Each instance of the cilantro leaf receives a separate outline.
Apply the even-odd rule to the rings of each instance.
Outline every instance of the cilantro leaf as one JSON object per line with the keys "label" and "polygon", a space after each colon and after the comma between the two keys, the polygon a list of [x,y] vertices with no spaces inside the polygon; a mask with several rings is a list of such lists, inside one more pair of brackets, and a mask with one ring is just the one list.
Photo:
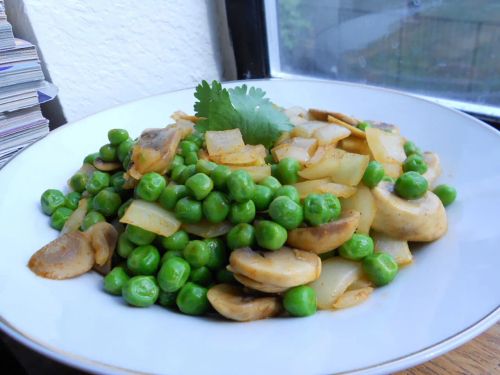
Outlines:
{"label": "cilantro leaf", "polygon": [[198,130],[223,130],[239,128],[246,144],[262,144],[267,148],[271,147],[283,131],[288,131],[292,127],[287,117],[275,107],[265,95],[264,91],[258,88],[251,87],[250,89],[245,85],[228,90],[223,88],[219,82],[213,81],[211,86],[205,80],[197,87],[195,97],[199,100],[195,104],[194,108],[197,116],[205,118],[197,123]]}

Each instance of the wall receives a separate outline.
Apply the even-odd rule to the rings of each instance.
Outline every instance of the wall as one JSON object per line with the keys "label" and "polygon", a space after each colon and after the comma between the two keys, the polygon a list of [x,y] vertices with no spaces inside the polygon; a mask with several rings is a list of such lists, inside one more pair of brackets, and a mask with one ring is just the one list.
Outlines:
{"label": "wall", "polygon": [[97,0],[6,0],[8,20],[13,24],[15,35],[37,44],[45,65],[47,75],[59,88],[59,102],[66,120],[72,122],[99,111],[125,102],[168,91],[195,86],[200,80],[222,79],[220,44],[218,38],[219,25],[217,14],[220,10],[209,0],[144,0],[140,1],[114,0],[107,1]]}

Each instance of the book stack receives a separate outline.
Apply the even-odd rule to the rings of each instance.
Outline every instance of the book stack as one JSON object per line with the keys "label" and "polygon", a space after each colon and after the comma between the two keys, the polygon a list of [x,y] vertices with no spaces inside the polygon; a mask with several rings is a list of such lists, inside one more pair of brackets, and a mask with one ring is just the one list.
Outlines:
{"label": "book stack", "polygon": [[40,108],[40,104],[52,99],[57,95],[56,87],[45,81],[37,51],[35,46],[24,40],[14,38],[11,27],[5,14],[4,1],[0,0],[0,168],[17,153],[49,132],[48,120],[44,118]]}

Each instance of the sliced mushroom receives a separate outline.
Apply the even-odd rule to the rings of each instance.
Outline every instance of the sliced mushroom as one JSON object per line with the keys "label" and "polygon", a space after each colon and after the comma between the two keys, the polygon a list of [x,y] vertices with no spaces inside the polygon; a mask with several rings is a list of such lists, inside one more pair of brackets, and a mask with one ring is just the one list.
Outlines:
{"label": "sliced mushroom", "polygon": [[313,227],[299,228],[292,230],[288,233],[288,237],[287,244],[296,248],[312,252],[318,254],[324,253],[332,250],[338,247],[351,238],[353,234],[358,226],[360,219],[360,214],[358,211],[350,210],[343,213],[340,219],[319,226]]}
{"label": "sliced mushroom", "polygon": [[428,167],[427,171],[422,175],[428,182],[430,188],[433,188],[435,183],[437,179],[441,174],[442,170],[441,169],[439,156],[437,154],[430,152],[424,152],[423,156],[426,163]]}
{"label": "sliced mushroom", "polygon": [[158,129],[146,129],[141,135],[137,143],[133,148],[131,160],[131,166],[128,172],[129,175],[138,180],[145,174],[149,172],[155,172],[163,174],[167,171],[174,157],[183,133],[179,127],[171,126],[170,127]]}
{"label": "sliced mushroom", "polygon": [[421,199],[411,200],[406,200],[399,197],[393,193],[394,184],[387,182],[381,182],[372,191],[377,208],[375,218],[372,224],[372,228],[387,235],[397,239],[409,241],[433,241],[443,236],[447,229],[447,218],[445,209],[439,198],[429,190]]}
{"label": "sliced mushroom", "polygon": [[29,260],[28,267],[36,274],[43,277],[51,279],[65,279],[74,277],[80,275],[89,271],[94,264],[95,257],[87,234],[76,231],[64,235],[51,242],[36,252]]}
{"label": "sliced mushroom", "polygon": [[244,294],[242,288],[233,285],[225,284],[219,284],[209,289],[207,296],[209,301],[216,311],[223,316],[229,319],[239,321],[250,321],[262,319],[278,315],[281,310],[281,305],[278,298],[269,296],[261,297],[250,296]]}
{"label": "sliced mushroom", "polygon": [[250,248],[243,248],[232,251],[229,261],[231,267],[234,272],[263,284],[270,284],[275,286],[288,288],[308,283],[314,281],[320,276],[321,270],[321,259],[316,255],[305,251],[283,247],[276,251],[269,251],[263,252],[255,251]]}
{"label": "sliced mushroom", "polygon": [[99,158],[97,158],[94,162],[94,166],[97,170],[106,172],[118,170],[122,168],[122,164],[118,162],[106,162]]}
{"label": "sliced mushroom", "polygon": [[287,290],[289,288],[274,285],[270,284],[261,283],[245,276],[237,273],[233,273],[235,279],[248,288],[256,290],[267,293],[281,293]]}
{"label": "sliced mushroom", "polygon": [[95,254],[95,262],[97,266],[102,266],[106,264],[111,258],[114,252],[116,244],[118,237],[118,233],[114,226],[106,222],[98,222],[90,227],[86,232],[90,238],[90,242]]}

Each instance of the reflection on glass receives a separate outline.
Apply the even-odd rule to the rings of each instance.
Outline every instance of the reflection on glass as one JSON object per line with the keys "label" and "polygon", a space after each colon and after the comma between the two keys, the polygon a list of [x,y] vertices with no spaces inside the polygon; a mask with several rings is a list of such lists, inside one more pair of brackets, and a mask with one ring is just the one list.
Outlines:
{"label": "reflection on glass", "polygon": [[365,83],[381,86],[397,88],[432,96],[489,105],[500,105],[500,0],[386,0],[382,1],[364,0],[277,0],[281,71],[291,73]]}

